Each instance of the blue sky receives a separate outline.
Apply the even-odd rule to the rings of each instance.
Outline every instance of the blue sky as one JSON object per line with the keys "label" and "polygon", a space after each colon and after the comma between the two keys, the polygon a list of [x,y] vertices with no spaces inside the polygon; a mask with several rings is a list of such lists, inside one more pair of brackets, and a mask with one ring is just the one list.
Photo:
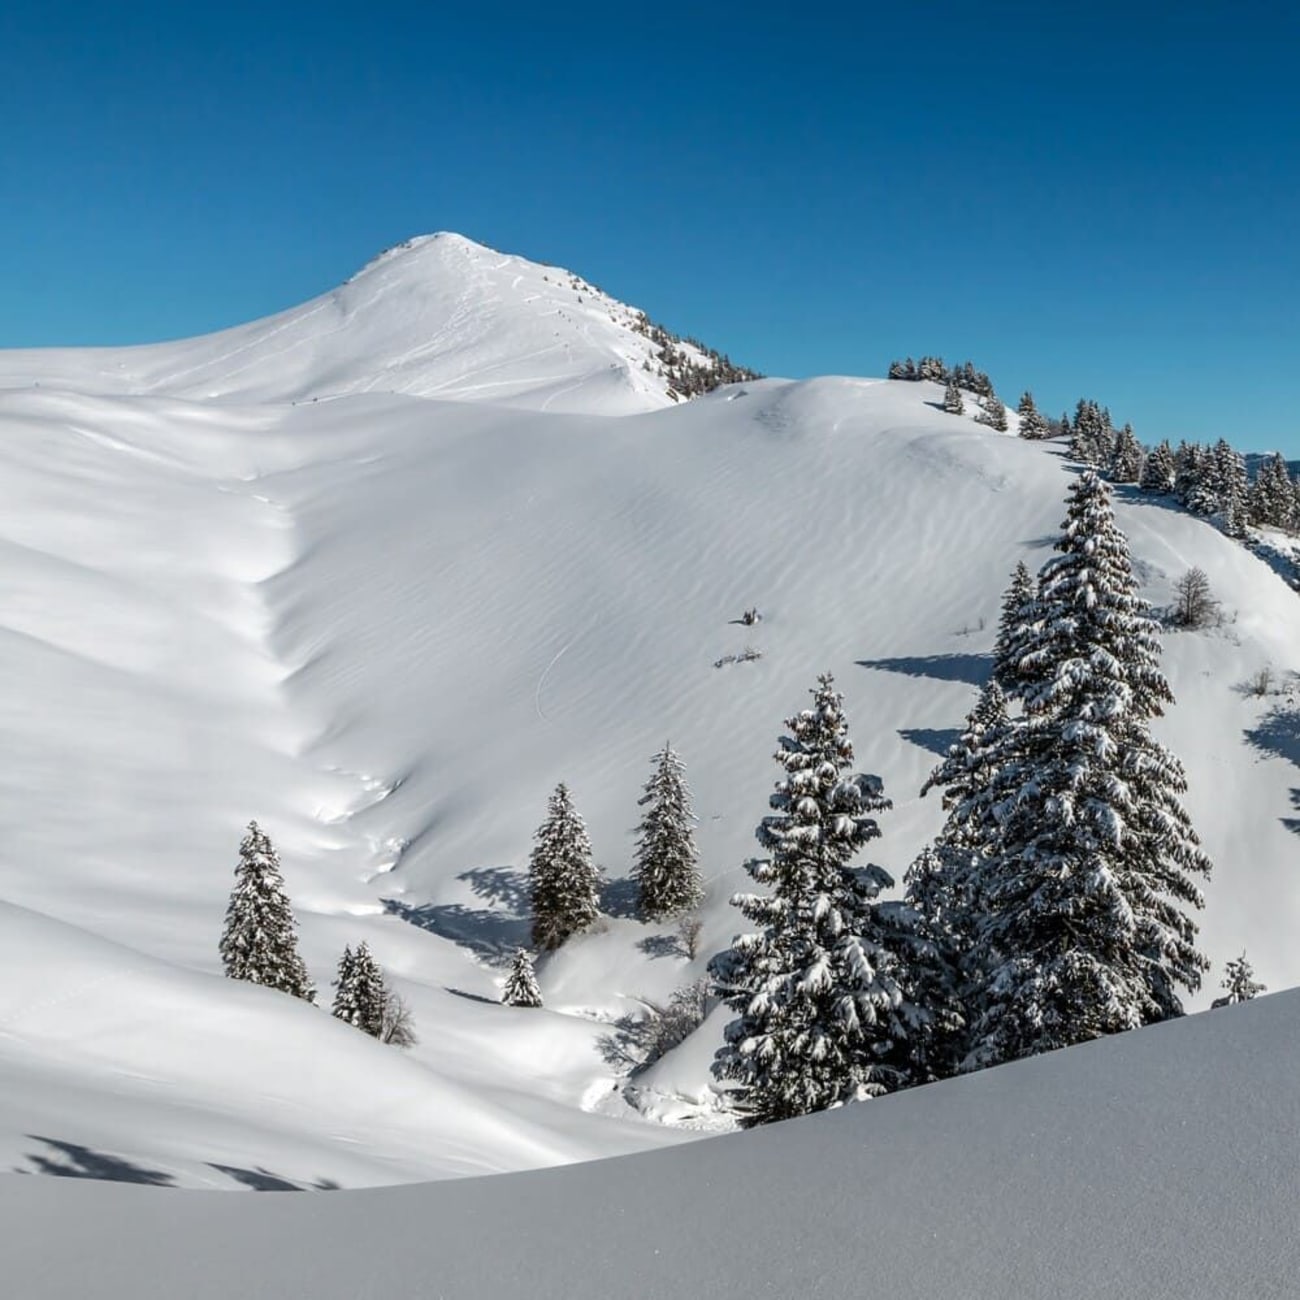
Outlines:
{"label": "blue sky", "polygon": [[1,8],[0,346],[140,342],[198,333],[262,316],[329,289],[390,243],[442,228],[577,270],[610,292],[772,374],[882,374],[891,356],[929,351],[977,361],[1012,401],[1028,385],[1052,413],[1090,394],[1146,438],[1227,435],[1240,445],[1300,451],[1300,410],[1291,393],[1300,336],[1300,94],[1295,66],[1300,20],[1280,5],[1172,4],[847,6],[365,5],[352,3],[84,4],[14,0]]}

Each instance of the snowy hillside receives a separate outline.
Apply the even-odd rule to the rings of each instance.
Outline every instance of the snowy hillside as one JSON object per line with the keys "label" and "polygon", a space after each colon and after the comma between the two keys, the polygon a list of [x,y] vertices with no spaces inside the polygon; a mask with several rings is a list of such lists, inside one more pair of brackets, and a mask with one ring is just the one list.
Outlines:
{"label": "snowy hillside", "polygon": [[1281,1300],[1294,1294],[1300,1251],[1293,1221],[1300,1155],[1298,994],[1287,993],[793,1122],[664,1152],[506,1177],[318,1196],[239,1197],[0,1175],[0,1219],[6,1224],[5,1281],[9,1293],[30,1300],[164,1300],[181,1294],[195,1300],[471,1299],[525,1294],[538,1300],[667,1300],[678,1297],[951,1297],[1180,1300]]}
{"label": "snowy hillside", "polygon": [[[715,1124],[707,1081],[716,1017],[626,1098],[618,1020],[692,979],[739,925],[729,905],[773,781],[775,740],[822,670],[836,673],[862,768],[879,774],[895,804],[872,855],[898,876],[940,824],[939,801],[916,794],[986,676],[1000,594],[1018,558],[1038,568],[1057,530],[1072,471],[1057,445],[1025,442],[942,412],[938,386],[840,378],[746,383],[674,406],[624,308],[560,273],[442,235],[395,250],[314,304],[218,336],[141,349],[0,354],[0,668],[11,685],[0,708],[7,763],[0,805],[0,1168],[142,1168],[180,1186],[375,1184],[542,1165],[678,1142]],[[1300,899],[1293,885],[1300,721],[1286,695],[1253,697],[1242,686],[1266,665],[1283,681],[1300,637],[1300,601],[1266,565],[1204,522],[1135,497],[1118,503],[1150,599],[1162,605],[1189,565],[1205,568],[1229,618],[1222,628],[1167,637],[1165,665],[1180,703],[1157,729],[1189,769],[1191,813],[1216,864],[1202,933],[1216,972],[1244,946],[1271,989],[1300,982]],[[421,1042],[408,1054],[380,1046],[299,1002],[221,980],[217,944],[242,827],[255,816],[278,844],[310,971],[324,995],[343,946],[366,940],[413,1008]],[[526,859],[551,788],[567,781],[610,880],[604,921],[539,965],[545,1010],[496,1006],[505,955],[527,935]],[[699,956],[685,958],[670,928],[631,919],[626,879],[648,760],[667,738],[681,754],[695,791],[707,897]],[[755,604],[764,616],[754,628],[735,621]]]}
{"label": "snowy hillside", "polygon": [[[491,402],[558,412],[630,413],[668,406],[673,400],[656,344],[645,332],[642,314],[606,295],[572,272],[500,253],[458,235],[446,232],[409,241],[385,252],[339,288],[274,317],[205,337],[150,347],[0,352],[0,388],[32,384],[103,393],[281,403],[373,392]],[[691,344],[679,344],[685,359],[709,369],[715,363]]]}

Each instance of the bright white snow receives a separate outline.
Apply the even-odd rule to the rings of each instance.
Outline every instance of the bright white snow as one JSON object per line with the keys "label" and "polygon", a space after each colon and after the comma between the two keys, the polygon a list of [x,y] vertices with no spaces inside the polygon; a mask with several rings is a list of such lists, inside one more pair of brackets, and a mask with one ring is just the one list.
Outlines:
{"label": "bright white snow", "polygon": [[[976,696],[1006,579],[1018,558],[1038,568],[1060,523],[1070,470],[1058,446],[1027,443],[940,412],[938,387],[840,378],[749,383],[674,407],[625,308],[565,273],[440,235],[388,253],[336,292],[275,318],[211,337],[141,349],[0,353],[0,669],[11,686],[0,703],[6,765],[0,798],[0,1167],[29,1170],[99,1157],[128,1162],[178,1186],[375,1184],[544,1165],[680,1141],[692,1134],[646,1116],[712,1127],[708,1070],[717,1019],[636,1083],[639,1112],[624,1099],[611,1022],[693,978],[741,920],[728,905],[776,774],[774,743],[821,670],[837,674],[861,763],[895,801],[872,855],[898,876],[938,825],[940,806],[916,792]],[[1256,699],[1240,688],[1264,664],[1284,675],[1300,637],[1300,600],[1266,564],[1206,524],[1133,495],[1118,505],[1152,600],[1163,604],[1186,567],[1204,567],[1231,620],[1221,630],[1168,636],[1165,663],[1180,703],[1158,729],[1189,769],[1192,815],[1216,863],[1202,934],[1216,971],[1195,1006],[1208,1005],[1224,962],[1244,947],[1271,989],[1300,982],[1294,830],[1300,721],[1284,696]],[[242,829],[255,816],[276,842],[322,1003],[343,945],[366,940],[415,1011],[421,1044],[404,1055],[333,1023],[324,1011],[222,980],[216,948]],[[566,780],[611,882],[608,920],[539,965],[543,1011],[494,1006],[508,953],[527,936],[525,862],[550,789]],[[695,796],[707,899],[699,959],[691,964],[673,947],[671,926],[646,927],[625,915],[638,794],[665,740],[683,756]],[[752,604],[764,615],[755,628],[733,623]],[[712,666],[753,646],[761,658]]]}
{"label": "bright white snow", "polygon": [[525,1295],[535,1300],[674,1300],[691,1297],[1031,1300],[1225,1300],[1288,1300],[1300,1265],[1294,1206],[1300,1189],[1299,994],[1290,992],[766,1129],[633,1157],[500,1177],[312,1196],[224,1196],[51,1179],[0,1177],[6,1292],[27,1300],[172,1300],[361,1300],[457,1300]]}

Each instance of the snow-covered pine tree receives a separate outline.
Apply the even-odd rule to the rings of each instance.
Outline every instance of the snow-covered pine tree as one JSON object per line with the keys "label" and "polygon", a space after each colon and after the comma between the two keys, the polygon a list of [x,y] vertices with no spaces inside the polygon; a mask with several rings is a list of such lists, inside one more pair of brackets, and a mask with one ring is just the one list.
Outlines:
{"label": "snow-covered pine tree", "polygon": [[917,365],[917,374],[919,379],[939,383],[946,383],[948,376],[948,370],[942,358],[935,356],[922,356]]}
{"label": "snow-covered pine tree", "polygon": [[943,410],[947,413],[960,415],[964,413],[965,408],[961,391],[954,379],[950,379],[947,383],[943,405]]}
{"label": "snow-covered pine tree", "polygon": [[335,992],[332,1008],[333,1017],[351,1024],[355,1023],[356,1008],[354,995],[355,973],[355,956],[350,945],[344,948],[338,964],[335,979],[331,982]]}
{"label": "snow-covered pine tree", "polygon": [[653,922],[693,909],[702,901],[703,893],[692,827],[695,820],[682,761],[667,743],[651,760],[656,765],[638,804],[646,809],[639,827],[633,874],[638,883],[640,916]]}
{"label": "snow-covered pine tree", "polygon": [[1175,485],[1174,492],[1181,504],[1191,509],[1193,499],[1199,488],[1207,456],[1206,449],[1197,444],[1181,440],[1175,455]]}
{"label": "snow-covered pine tree", "polygon": [[1248,514],[1247,502],[1248,479],[1244,458],[1224,439],[1219,439],[1212,452],[1214,468],[1213,477],[1217,499],[1216,511],[1224,532],[1231,537],[1245,536]]}
{"label": "snow-covered pine tree", "polygon": [[1136,437],[1130,424],[1126,423],[1117,435],[1109,464],[1109,476],[1113,482],[1124,484],[1137,484],[1141,476],[1144,456],[1142,448]]}
{"label": "snow-covered pine tree", "polygon": [[963,980],[980,905],[974,891],[986,846],[996,836],[996,827],[955,819],[951,814],[984,790],[992,778],[989,741],[998,737],[1009,722],[1005,698],[995,680],[985,685],[962,733],[921,789],[922,798],[934,787],[943,790],[943,806],[951,816],[933,844],[924,850],[906,873],[904,899],[910,910],[901,918],[914,941],[908,959],[908,995],[925,1015],[913,1045],[913,1078],[918,1083],[955,1074],[964,1052],[965,1019],[961,999]]}
{"label": "snow-covered pine tree", "polygon": [[1026,564],[1019,560],[1002,601],[998,630],[993,651],[993,665],[992,676],[1007,697],[1018,697],[1029,678],[1018,662],[1036,614],[1034,581]]}
{"label": "snow-covered pine tree", "polygon": [[355,950],[346,946],[340,961],[334,985],[336,990],[332,1010],[333,1016],[376,1038],[382,1038],[385,1027],[385,1014],[389,995],[384,982],[382,970],[363,941]]}
{"label": "snow-covered pine tree", "polygon": [[1139,484],[1143,491],[1158,494],[1168,494],[1174,490],[1176,478],[1176,467],[1174,455],[1167,440],[1162,440],[1145,459]]}
{"label": "snow-covered pine tree", "polygon": [[1025,391],[1020,399],[1017,409],[1020,418],[1019,425],[1019,436],[1026,439],[1035,440],[1046,438],[1049,434],[1048,422],[1037,408],[1031,392]]}
{"label": "snow-covered pine tree", "polygon": [[316,994],[297,948],[296,924],[285,889],[277,854],[268,836],[252,821],[240,846],[240,859],[235,870],[236,882],[229,901],[220,948],[226,976],[272,988],[311,1002]]}
{"label": "snow-covered pine tree", "polygon": [[1023,697],[1024,712],[988,743],[989,784],[953,811],[956,823],[995,829],[975,885],[980,911],[968,963],[967,1004],[974,1016],[965,1069],[998,1063],[1174,1016],[1182,1012],[1178,988],[1197,989],[1207,963],[1195,947],[1196,927],[1186,912],[1204,905],[1193,877],[1211,869],[1179,798],[1187,786],[1181,767],[1151,736],[1149,724],[1173,698],[1159,665],[1159,628],[1138,593],[1126,540],[1115,524],[1107,487],[1094,472],[1085,472],[1071,488],[1063,534],[1038,580],[1040,619],[1022,661],[1035,676]]}
{"label": "snow-covered pine tree", "polygon": [[818,679],[812,706],[789,719],[776,760],[785,771],[756,834],[769,857],[747,861],[744,868],[767,893],[736,895],[731,901],[758,930],[735,937],[731,948],[715,956],[708,966],[718,995],[737,1013],[713,1062],[716,1076],[737,1082],[736,1098],[745,1126],[788,1118],[886,1092],[908,1081],[909,1037],[915,1033],[920,1016],[904,995],[896,906],[872,901],[894,880],[880,866],[850,867],[850,859],[880,831],[873,814],[890,807],[877,777],[850,773],[853,755],[841,698],[827,673]]}
{"label": "snow-covered pine tree", "polygon": [[1239,958],[1229,960],[1225,969],[1225,976],[1220,986],[1227,991],[1224,996],[1215,1000],[1212,1006],[1234,1005],[1238,1003],[1253,999],[1259,994],[1267,991],[1267,986],[1254,980],[1254,971],[1243,950]]}
{"label": "snow-covered pine tree", "polygon": [[994,394],[990,394],[983,400],[983,404],[976,417],[976,422],[987,426],[1001,432],[1006,432],[1009,428],[1005,404]]}
{"label": "snow-covered pine tree", "polygon": [[598,916],[600,875],[593,861],[590,841],[582,819],[575,809],[567,786],[560,782],[549,800],[547,817],[536,833],[530,860],[530,880],[533,916],[533,942],[535,947],[543,951],[557,949],[573,934],[589,928]]}
{"label": "snow-covered pine tree", "polygon": [[1257,525],[1289,530],[1294,524],[1294,489],[1286,459],[1279,453],[1275,453],[1260,466],[1255,480],[1248,492],[1247,509],[1250,522]]}
{"label": "snow-covered pine tree", "polygon": [[1093,399],[1079,399],[1072,428],[1071,456],[1088,466],[1099,467],[1109,464],[1114,442],[1114,432],[1110,427],[1109,415]]}
{"label": "snow-covered pine tree", "polygon": [[543,1005],[542,996],[536,977],[532,959],[528,951],[523,948],[518,948],[514,956],[510,972],[503,987],[502,1002],[506,1005],[529,1008],[538,1008]]}

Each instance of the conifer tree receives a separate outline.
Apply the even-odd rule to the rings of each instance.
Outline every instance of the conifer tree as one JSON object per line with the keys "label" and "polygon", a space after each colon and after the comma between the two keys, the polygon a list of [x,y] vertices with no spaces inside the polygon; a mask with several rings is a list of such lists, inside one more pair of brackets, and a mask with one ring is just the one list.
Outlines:
{"label": "conifer tree", "polygon": [[984,398],[982,407],[976,417],[976,422],[1005,433],[1009,428],[1005,406],[995,394],[991,394]]}
{"label": "conifer tree", "polygon": [[1047,421],[1037,408],[1031,392],[1025,391],[1020,399],[1017,409],[1020,418],[1019,427],[1019,436],[1032,441],[1045,438],[1050,434]]}
{"label": "conifer tree", "polygon": [[947,413],[960,415],[964,413],[965,408],[961,391],[954,379],[950,379],[947,384],[944,397],[943,410]]}
{"label": "conifer tree", "polygon": [[548,816],[535,834],[536,842],[530,858],[530,879],[533,915],[533,944],[542,951],[557,949],[573,934],[589,928],[598,917],[600,872],[593,862],[590,841],[583,821],[575,809],[567,785],[560,783],[548,801]]}
{"label": "conifer tree", "polygon": [[913,1046],[915,1082],[943,1078],[955,1073],[964,1053],[965,1016],[961,1000],[963,981],[980,906],[975,890],[984,853],[997,834],[995,825],[954,818],[952,812],[970,802],[988,786],[994,773],[989,761],[991,740],[998,738],[1009,722],[1005,699],[995,680],[985,686],[960,736],[920,790],[923,798],[934,787],[943,790],[943,806],[951,815],[940,833],[911,866],[905,876],[905,900],[911,910],[903,916],[915,941],[909,956],[909,996],[925,1015]]}
{"label": "conifer tree", "polygon": [[1174,455],[1167,440],[1162,440],[1145,459],[1139,484],[1143,491],[1158,494],[1168,494],[1174,490],[1176,479],[1176,467]]}
{"label": "conifer tree", "polygon": [[1116,436],[1109,466],[1109,476],[1114,482],[1125,484],[1138,482],[1141,476],[1143,463],[1143,453],[1130,424],[1126,423]]}
{"label": "conifer tree", "polygon": [[967,1002],[974,1015],[966,1069],[1004,1061],[1182,1014],[1178,988],[1195,990],[1207,963],[1195,947],[1196,926],[1186,912],[1203,904],[1192,876],[1208,874],[1209,865],[1179,798],[1187,786],[1180,764],[1151,737],[1149,724],[1173,698],[1159,667],[1159,631],[1137,589],[1126,540],[1115,525],[1106,485],[1087,471],[1071,488],[1063,535],[1039,579],[1039,622],[1021,661],[1035,674],[1023,696],[1024,715],[1011,721],[987,744],[988,784],[953,811],[955,821],[987,836],[975,891],[980,909],[967,966]]}
{"label": "conifer tree", "polygon": [[644,919],[657,921],[697,907],[703,896],[692,827],[695,820],[682,762],[668,744],[654,756],[655,769],[638,804],[646,809],[641,822],[633,871],[639,887],[639,912]]}
{"label": "conifer tree", "polygon": [[1034,581],[1025,562],[1019,561],[1012,575],[1011,581],[1003,597],[997,634],[994,647],[992,676],[1006,696],[1017,697],[1028,678],[1019,660],[1035,614],[1035,596]]}
{"label": "conifer tree", "polygon": [[336,991],[332,1009],[333,1016],[376,1038],[384,1037],[385,1015],[389,997],[381,969],[366,944],[362,942],[355,951],[346,946],[340,961],[334,985]]}
{"label": "conifer tree", "polygon": [[1254,980],[1253,968],[1243,952],[1240,957],[1229,961],[1226,965],[1225,976],[1221,983],[1221,987],[1226,990],[1225,995],[1214,1002],[1213,1006],[1232,1005],[1253,999],[1259,994],[1267,991],[1267,986]]}
{"label": "conifer tree", "polygon": [[297,948],[296,925],[285,889],[277,854],[268,836],[252,821],[240,846],[240,860],[235,870],[236,882],[229,901],[220,948],[226,976],[272,988],[311,1002],[316,994]]}
{"label": "conifer tree", "polygon": [[1275,453],[1262,464],[1248,493],[1247,506],[1249,521],[1257,525],[1289,530],[1295,524],[1294,503],[1294,488],[1287,463],[1281,453]]}
{"label": "conifer tree", "polygon": [[819,678],[812,707],[791,718],[776,759],[785,772],[769,802],[773,811],[758,827],[757,838],[770,857],[748,861],[744,868],[767,893],[736,895],[731,901],[758,930],[740,936],[708,966],[718,995],[737,1013],[714,1060],[715,1075],[736,1082],[742,1122],[749,1127],[876,1095],[907,1082],[908,1038],[916,1032],[919,1016],[906,999],[898,950],[903,941],[895,919],[896,905],[875,904],[877,893],[894,882],[881,867],[851,868],[850,859],[880,831],[872,814],[890,807],[877,777],[849,772],[854,758],[841,698],[828,673]]}
{"label": "conifer tree", "polygon": [[543,1004],[541,992],[536,977],[533,962],[527,950],[519,947],[514,956],[511,969],[503,988],[502,1001],[505,1005],[528,1008],[540,1008]]}
{"label": "conifer tree", "polygon": [[1175,494],[1180,502],[1190,510],[1193,498],[1199,486],[1206,451],[1198,444],[1181,440],[1175,455]]}

